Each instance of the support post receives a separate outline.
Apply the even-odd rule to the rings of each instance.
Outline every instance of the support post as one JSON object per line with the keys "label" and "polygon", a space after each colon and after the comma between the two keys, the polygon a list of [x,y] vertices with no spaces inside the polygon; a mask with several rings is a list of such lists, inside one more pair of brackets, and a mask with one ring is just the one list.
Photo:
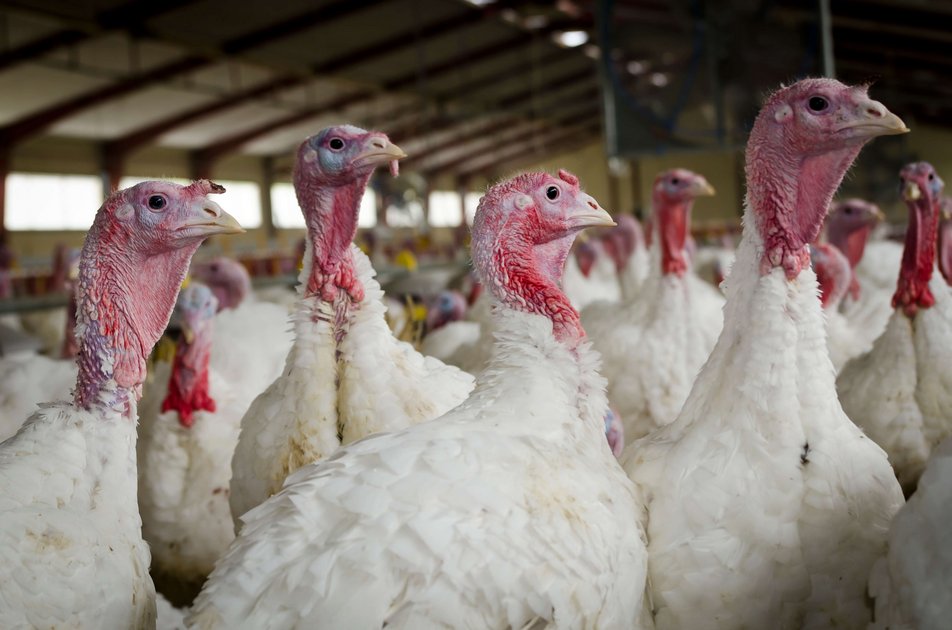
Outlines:
{"label": "support post", "polygon": [[272,245],[276,242],[277,234],[277,230],[274,219],[271,192],[274,182],[274,156],[264,156],[261,161],[261,168],[262,172],[260,190],[260,203],[262,215],[262,221],[266,230],[267,237]]}
{"label": "support post", "polygon": [[832,27],[832,20],[830,6],[830,0],[818,0],[819,25],[821,38],[822,60],[822,72],[825,77],[831,78],[835,78],[835,72]]}
{"label": "support post", "polygon": [[7,241],[7,233],[5,221],[6,183],[7,176],[9,173],[9,154],[7,149],[3,148],[0,151],[0,244],[5,244]]}

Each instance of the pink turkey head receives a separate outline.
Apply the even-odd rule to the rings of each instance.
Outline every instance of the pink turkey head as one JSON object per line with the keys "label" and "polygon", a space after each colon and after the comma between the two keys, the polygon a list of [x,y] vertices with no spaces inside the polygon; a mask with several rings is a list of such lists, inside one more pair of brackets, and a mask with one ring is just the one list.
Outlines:
{"label": "pink turkey head", "polygon": [[427,311],[427,330],[432,331],[452,322],[461,320],[465,315],[467,308],[466,298],[460,292],[447,290],[439,293],[432,301]]}
{"label": "pink turkey head", "polygon": [[360,203],[370,177],[376,166],[390,164],[395,175],[397,161],[406,155],[382,133],[369,131],[347,125],[326,128],[303,142],[299,148],[293,176],[296,194],[305,219],[312,248],[311,275],[306,286],[306,293],[321,295],[324,300],[333,300],[339,289],[344,289],[356,302],[363,298],[363,289],[353,276],[348,251],[356,233]]}
{"label": "pink turkey head", "polygon": [[907,164],[900,172],[902,195],[909,209],[909,219],[898,283],[892,302],[894,308],[901,308],[908,317],[913,317],[919,309],[931,307],[935,302],[929,286],[935,262],[936,245],[941,201],[944,184],[930,163],[925,162]]}
{"label": "pink turkey head", "polygon": [[833,194],[865,142],[876,136],[908,132],[902,121],[878,102],[868,98],[866,86],[850,87],[832,79],[805,79],[775,92],[767,99],[756,120],[748,142],[746,164],[749,202],[764,246],[761,270],[765,274],[775,267],[782,266],[788,279],[794,279],[808,262],[807,244],[815,241]]}
{"label": "pink turkey head", "polygon": [[641,225],[632,215],[621,214],[614,217],[617,225],[604,235],[602,240],[606,253],[611,256],[616,266],[616,271],[621,271],[626,265],[629,259],[636,250],[645,246],[644,234]]}
{"label": "pink turkey head", "polygon": [[555,337],[573,346],[584,336],[577,311],[573,308],[559,286],[567,256],[578,232],[586,227],[615,225],[611,218],[592,197],[582,192],[577,177],[561,169],[557,177],[543,172],[522,174],[491,187],[480,201],[474,221],[472,243],[474,265],[482,281],[504,305],[520,311],[545,315],[551,319]]}
{"label": "pink turkey head", "polygon": [[251,292],[252,288],[250,275],[246,268],[239,261],[225,257],[218,257],[205,262],[193,264],[191,275],[195,279],[208,286],[214,294],[217,299],[219,310],[237,308]]}
{"label": "pink turkey head", "polygon": [[652,191],[654,213],[653,222],[659,232],[663,273],[683,276],[688,267],[686,252],[686,243],[690,226],[690,210],[696,197],[714,195],[715,191],[703,176],[684,169],[677,168],[661,173],[656,177]]}
{"label": "pink turkey head", "polygon": [[[845,254],[853,270],[862,258],[870,235],[877,224],[884,220],[885,216],[876,204],[859,199],[850,199],[834,204],[827,221],[827,240]],[[861,292],[858,280],[853,272],[849,290],[852,297],[857,300]]]}
{"label": "pink turkey head", "polygon": [[574,250],[574,254],[579,268],[584,277],[588,277],[599,255],[594,244],[587,241],[577,243]]}
{"label": "pink turkey head", "polygon": [[203,240],[214,234],[237,233],[243,231],[236,221],[208,198],[208,194],[224,192],[223,187],[201,179],[187,186],[158,181],[149,181],[111,194],[100,209],[88,234],[81,254],[77,298],[77,329],[82,337],[78,358],[79,374],[74,392],[74,402],[85,409],[97,403],[118,407],[129,413],[128,394],[140,395],[145,375],[146,356],[165,329],[191,258]]}
{"label": "pink turkey head", "polygon": [[811,263],[819,282],[821,306],[825,309],[837,307],[849,289],[852,278],[852,271],[848,259],[838,248],[828,243],[817,243],[810,246]]}

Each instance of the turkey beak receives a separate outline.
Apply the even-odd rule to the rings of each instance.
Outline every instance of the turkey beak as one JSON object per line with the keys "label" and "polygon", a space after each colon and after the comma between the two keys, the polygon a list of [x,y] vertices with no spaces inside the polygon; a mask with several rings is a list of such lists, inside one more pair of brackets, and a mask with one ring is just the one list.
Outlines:
{"label": "turkey beak", "polygon": [[903,198],[907,201],[917,201],[923,196],[917,183],[913,181],[905,181],[903,189]]}
{"label": "turkey beak", "polygon": [[354,158],[352,164],[357,167],[363,167],[368,166],[375,167],[390,164],[390,171],[393,176],[398,175],[399,169],[398,160],[406,158],[407,154],[399,147],[383,135],[372,137],[363,151]]}
{"label": "turkey beak", "polygon": [[859,106],[859,114],[856,119],[840,127],[837,131],[849,130],[853,132],[854,137],[863,138],[872,138],[877,136],[902,134],[910,131],[899,117],[892,113],[883,105],[877,101],[870,99],[865,99]]}
{"label": "turkey beak", "polygon": [[884,222],[886,219],[886,217],[882,210],[876,207],[873,212],[874,221],[876,224]]}
{"label": "turkey beak", "polygon": [[197,234],[207,236],[218,234],[235,234],[245,232],[235,218],[221,209],[218,204],[205,198],[199,198],[192,206],[190,210],[190,217],[180,228],[188,231],[193,235]]}
{"label": "turkey beak", "polygon": [[588,227],[609,227],[617,225],[612,218],[598,203],[595,199],[587,195],[584,196],[587,197],[585,206],[579,211],[573,214],[569,219],[569,226],[573,229],[580,229]]}
{"label": "turkey beak", "polygon": [[194,341],[195,336],[194,331],[189,323],[183,321],[180,325],[181,332],[186,343],[191,345]]}
{"label": "turkey beak", "polygon": [[710,185],[704,177],[698,176],[691,184],[689,188],[689,192],[693,197],[712,196],[716,194],[714,187]]}

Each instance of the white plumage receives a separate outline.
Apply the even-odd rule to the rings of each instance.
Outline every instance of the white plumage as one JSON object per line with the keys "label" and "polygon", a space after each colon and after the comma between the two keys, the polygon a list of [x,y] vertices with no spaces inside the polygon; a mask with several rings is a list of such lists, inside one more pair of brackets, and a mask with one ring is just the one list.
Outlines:
{"label": "white plumage", "polygon": [[928,459],[932,448],[952,433],[952,372],[945,368],[952,365],[952,295],[941,274],[935,272],[928,284],[936,301],[933,307],[920,310],[912,320],[899,309],[893,312],[886,327],[869,352],[851,361],[843,370],[837,382],[840,399],[846,414],[886,451],[900,481],[907,491],[912,490]]}
{"label": "white plumage", "polygon": [[942,630],[948,627],[952,612],[952,546],[949,524],[952,520],[952,439],[948,439],[933,452],[921,477],[916,491],[895,517],[890,528],[888,554],[875,565],[869,584],[870,595],[875,599],[875,621],[871,628],[877,630]]}
{"label": "white plumage", "polygon": [[[302,297],[293,318],[296,339],[287,359],[284,373],[252,403],[241,423],[241,433],[232,464],[231,507],[236,518],[280,489],[286,476],[303,465],[324,458],[340,446],[380,430],[393,430],[437,417],[465,399],[473,385],[472,376],[417,353],[410,344],[397,340],[386,325],[381,290],[368,259],[356,246],[350,246],[357,278],[364,289],[365,299],[351,308],[350,316],[340,322],[331,305],[315,297]],[[305,283],[311,267],[307,264],[301,274]],[[334,340],[338,330],[344,336],[339,344]]]}
{"label": "white plumage", "polygon": [[577,310],[581,310],[593,302],[602,301],[617,303],[621,297],[621,290],[615,265],[611,257],[606,254],[601,244],[596,241],[592,241],[583,245],[589,250],[593,260],[588,275],[583,274],[576,256],[569,256],[566,262],[562,284],[565,292]]}
{"label": "white plumage", "polygon": [[0,358],[0,443],[10,437],[17,431],[24,420],[36,410],[38,403],[51,400],[67,400],[76,381],[77,371],[75,360],[52,359],[43,355],[24,353],[13,355]]}

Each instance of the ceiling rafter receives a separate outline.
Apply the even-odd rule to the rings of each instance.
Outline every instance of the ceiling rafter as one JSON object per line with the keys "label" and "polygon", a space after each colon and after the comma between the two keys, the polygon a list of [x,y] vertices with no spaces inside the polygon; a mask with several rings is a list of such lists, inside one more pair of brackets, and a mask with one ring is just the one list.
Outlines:
{"label": "ceiling rafter", "polygon": [[[185,56],[163,65],[125,78],[103,87],[51,106],[0,127],[0,143],[10,147],[44,130],[53,124],[81,111],[146,87],[212,64],[217,59],[218,55],[189,53]],[[361,10],[373,4],[374,0],[344,0],[310,11],[297,20],[286,20],[265,29],[275,40],[310,27],[317,23],[341,18]],[[237,37],[224,43],[220,49],[231,55],[238,54],[273,40],[250,36],[261,31],[257,31]]]}
{"label": "ceiling rafter", "polygon": [[154,0],[136,0],[93,16],[92,24],[87,28],[72,27],[58,30],[0,53],[0,70],[16,64],[32,60],[64,47],[76,44],[112,31],[139,31],[148,20],[196,2],[196,0],[166,0],[161,2]]}
{"label": "ceiling rafter", "polygon": [[[307,108],[252,129],[241,132],[217,141],[192,153],[192,158],[196,174],[202,176],[210,175],[212,165],[226,154],[236,150],[253,140],[278,130],[327,113],[343,109],[359,103],[372,100],[379,92],[393,92],[401,90],[415,83],[419,72],[415,70],[402,76],[387,81],[378,89],[344,96],[328,103]],[[516,37],[504,44],[491,44],[478,51],[469,51],[427,67],[424,71],[431,76],[458,69],[462,65],[470,62],[481,53],[496,50],[502,46],[513,46],[524,41],[521,37]],[[547,85],[552,88],[587,77],[594,78],[594,70],[587,70]],[[522,97],[506,99],[513,102],[522,101]]]}
{"label": "ceiling rafter", "polygon": [[[224,97],[212,103],[200,106],[140,128],[106,144],[107,153],[116,154],[113,159],[118,159],[138,148],[149,143],[176,128],[203,118],[247,103],[279,91],[300,85],[324,75],[331,74],[373,59],[403,46],[411,45],[418,29],[422,37],[448,33],[473,24],[483,17],[481,13],[475,12],[452,17],[419,29],[417,27],[335,58],[314,64],[308,70],[307,74],[285,74],[259,85]],[[499,52],[509,51],[506,46]]]}
{"label": "ceiling rafter", "polygon": [[[525,143],[533,144],[533,140],[538,140],[540,144],[545,145],[563,138],[595,129],[600,129],[601,121],[591,121],[568,127],[551,128],[551,133],[546,133],[549,129],[542,131],[534,128],[512,137],[505,138],[505,141],[513,144],[513,148],[526,149]],[[471,162],[478,162],[478,158],[488,159],[490,163],[505,159],[509,152],[496,146],[491,146],[472,154],[460,157],[427,170],[426,175],[430,177],[450,172],[466,173],[472,169],[461,168]]]}

